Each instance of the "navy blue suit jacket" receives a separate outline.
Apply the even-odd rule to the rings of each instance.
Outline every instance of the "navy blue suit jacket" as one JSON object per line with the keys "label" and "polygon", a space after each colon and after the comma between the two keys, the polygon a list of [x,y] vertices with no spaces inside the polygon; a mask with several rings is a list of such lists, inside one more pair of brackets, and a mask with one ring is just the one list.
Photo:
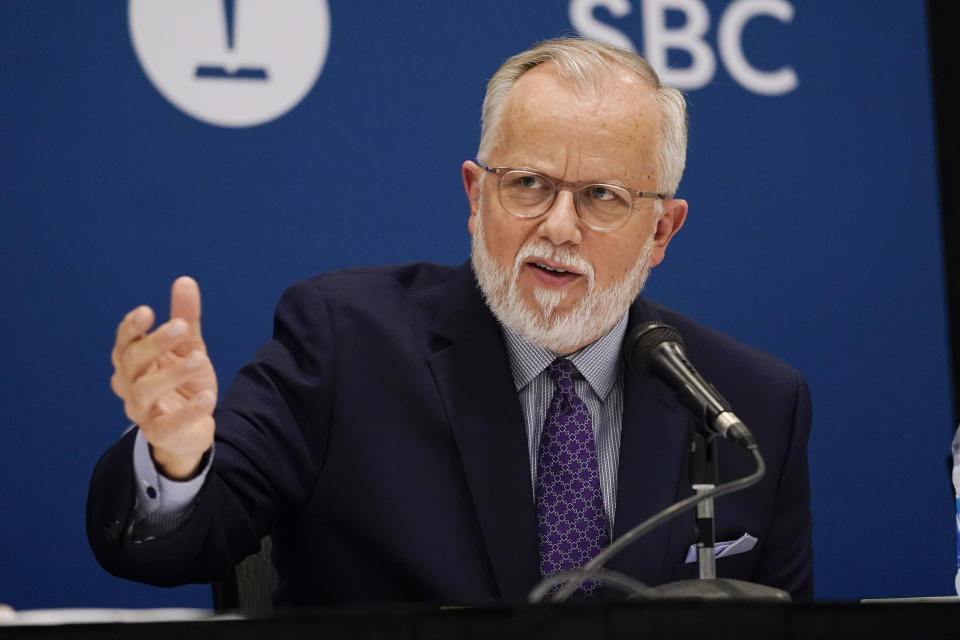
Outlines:
{"label": "navy blue suit jacket", "polygon": [[[524,424],[500,329],[477,291],[470,266],[412,265],[331,273],[291,286],[277,307],[274,339],[258,351],[224,394],[215,415],[217,426],[214,463],[191,516],[174,535],[146,542],[133,542],[128,535],[134,499],[131,434],[105,453],[94,471],[87,509],[88,537],[101,565],[116,575],[160,585],[217,580],[270,533],[281,581],[277,599],[280,604],[409,601],[472,603],[496,600],[520,601],[539,579],[536,521]],[[631,306],[629,324],[656,318],[676,327],[685,338],[689,358],[722,392],[755,435],[769,467],[765,479],[754,488],[717,500],[717,540],[734,539],[747,532],[760,540],[753,551],[718,561],[718,574],[776,586],[802,597],[812,593],[811,527],[806,447],[810,423],[809,395],[803,377],[779,361],[642,298]],[[686,456],[690,418],[665,385],[625,372],[625,397],[614,534],[618,535],[690,492]],[[682,564],[694,536],[693,515],[687,514],[650,533],[607,565],[651,585],[694,576],[696,564]],[[721,481],[746,475],[754,469],[750,458],[722,442],[718,448]]]}

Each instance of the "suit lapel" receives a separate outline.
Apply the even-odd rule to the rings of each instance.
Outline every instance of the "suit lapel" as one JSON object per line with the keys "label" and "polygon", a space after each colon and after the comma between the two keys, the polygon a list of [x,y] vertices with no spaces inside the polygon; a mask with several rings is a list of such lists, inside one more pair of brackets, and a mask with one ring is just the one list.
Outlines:
{"label": "suit lapel", "polygon": [[[681,476],[688,439],[688,417],[667,387],[654,380],[637,376],[624,364],[624,408],[618,476],[617,503],[614,526],[614,539],[673,502],[686,479]],[[677,560],[665,557],[671,523],[667,523],[653,530],[624,550],[608,563],[608,567],[636,577],[644,582],[659,583],[664,569]],[[639,322],[656,318],[656,314],[641,299],[632,306],[628,331]]]}
{"label": "suit lapel", "polygon": [[499,326],[484,304],[474,284],[472,270],[465,264],[444,292],[443,307],[434,324],[435,349],[427,359],[453,430],[480,527],[501,597],[508,600],[522,600],[539,578],[536,521],[531,491],[529,461],[524,423]]}

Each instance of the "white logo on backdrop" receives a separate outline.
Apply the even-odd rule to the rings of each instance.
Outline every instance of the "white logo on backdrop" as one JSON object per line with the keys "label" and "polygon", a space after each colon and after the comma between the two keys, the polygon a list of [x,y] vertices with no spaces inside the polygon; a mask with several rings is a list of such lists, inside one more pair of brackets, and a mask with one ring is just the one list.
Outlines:
{"label": "white logo on backdrop", "polygon": [[[704,38],[710,26],[710,12],[705,0],[638,0],[641,4],[644,55],[666,84],[685,90],[700,89],[713,80],[717,65],[717,56]],[[749,62],[743,50],[743,35],[746,24],[758,16],[772,17],[783,23],[792,22],[795,7],[786,0],[732,0],[720,14],[717,29],[719,56],[732,78],[747,90],[761,95],[776,96],[788,93],[798,88],[799,80],[792,67],[785,66],[773,71],[760,70]],[[636,51],[634,43],[625,32],[598,19],[595,10],[601,7],[616,19],[627,17],[633,9],[629,0],[570,0],[569,13],[572,26],[583,36]],[[667,66],[668,49],[684,50],[691,59],[690,65],[682,69]],[[667,11],[683,13],[682,26],[667,28]]]}
{"label": "white logo on backdrop", "polygon": [[129,0],[128,16],[130,32],[137,58],[154,87],[177,108],[206,123],[229,127],[244,127],[258,125],[280,117],[299,103],[315,84],[326,57],[330,38],[330,21],[327,0]]}

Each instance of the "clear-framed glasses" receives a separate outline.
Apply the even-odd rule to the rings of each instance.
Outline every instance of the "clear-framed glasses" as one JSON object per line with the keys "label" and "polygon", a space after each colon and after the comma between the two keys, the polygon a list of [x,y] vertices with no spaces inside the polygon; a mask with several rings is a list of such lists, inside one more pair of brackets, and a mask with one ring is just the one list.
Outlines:
{"label": "clear-framed glasses", "polygon": [[498,198],[501,206],[512,215],[522,218],[534,218],[546,213],[553,205],[561,189],[569,189],[573,194],[576,211],[581,221],[590,228],[599,231],[613,231],[624,225],[631,215],[634,198],[664,199],[666,194],[634,190],[623,186],[599,183],[595,184],[579,185],[561,181],[536,171],[506,167],[491,167],[484,165],[485,171],[498,175]]}

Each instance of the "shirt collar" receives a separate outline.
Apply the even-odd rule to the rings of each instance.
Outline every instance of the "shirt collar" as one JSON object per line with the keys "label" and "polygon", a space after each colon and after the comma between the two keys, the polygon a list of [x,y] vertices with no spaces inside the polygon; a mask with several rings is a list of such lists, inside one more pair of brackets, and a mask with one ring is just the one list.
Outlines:
{"label": "shirt collar", "polygon": [[[628,312],[625,313],[613,328],[597,340],[567,357],[575,366],[601,400],[605,400],[613,386],[619,373],[621,344],[626,331]],[[558,356],[552,351],[531,343],[508,327],[501,324],[516,389],[522,389],[547,368]]]}

